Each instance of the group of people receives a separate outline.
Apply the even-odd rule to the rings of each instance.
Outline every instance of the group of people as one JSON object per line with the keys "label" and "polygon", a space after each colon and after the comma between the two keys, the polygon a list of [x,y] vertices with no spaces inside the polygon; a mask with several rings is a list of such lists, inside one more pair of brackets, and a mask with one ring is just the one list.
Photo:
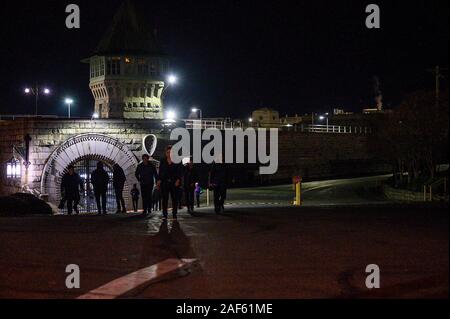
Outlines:
{"label": "group of people", "polygon": [[[80,193],[85,191],[83,181],[80,176],[76,173],[73,164],[68,169],[67,173],[63,176],[61,184],[61,199],[60,208],[63,208],[67,202],[67,209],[69,216],[74,212],[79,215],[78,205],[81,199]],[[91,183],[93,188],[99,216],[102,214],[107,215],[107,193],[110,180],[109,175],[104,168],[103,162],[97,162],[97,168],[91,173]],[[127,212],[123,195],[126,178],[124,171],[117,163],[113,167],[113,184],[117,205],[117,213],[125,213]]]}
{"label": "group of people", "polygon": [[[168,146],[166,150],[164,159],[160,162],[159,171],[152,162],[150,156],[146,154],[142,156],[142,161],[138,166],[135,173],[136,178],[140,185],[140,190],[135,183],[131,191],[134,211],[137,212],[140,197],[142,198],[143,216],[147,216],[157,210],[162,210],[163,218],[168,219],[169,197],[172,203],[172,213],[175,220],[178,216],[178,211],[182,206],[183,193],[187,209],[190,214],[194,214],[195,200],[197,201],[197,207],[200,207],[200,196],[202,192],[199,175],[191,160],[186,166],[172,162],[171,154],[172,147]],[[66,202],[69,216],[74,212],[79,215],[78,207],[80,200],[80,191],[84,191],[83,181],[71,165],[62,180],[61,186],[62,200],[59,208],[63,207]],[[214,191],[214,204],[216,213],[224,212],[227,189],[227,169],[225,165],[218,163],[213,163],[209,175],[208,188]],[[91,179],[99,215],[107,213],[107,192],[110,178],[104,167],[103,163],[99,162],[96,169],[91,173]],[[113,167],[113,184],[117,205],[117,213],[127,213],[123,194],[126,178],[124,170],[116,163]]]}

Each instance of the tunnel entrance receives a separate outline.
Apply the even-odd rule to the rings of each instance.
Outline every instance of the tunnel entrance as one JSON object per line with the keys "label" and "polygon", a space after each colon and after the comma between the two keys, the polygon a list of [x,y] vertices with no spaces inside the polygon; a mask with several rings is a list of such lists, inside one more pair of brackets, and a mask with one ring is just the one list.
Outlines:
{"label": "tunnel entrance", "polygon": [[[84,179],[86,192],[82,195],[81,212],[96,212],[96,205],[92,187],[90,180],[90,175],[95,168],[98,161],[105,163],[105,168],[112,178],[112,165],[117,164],[123,169],[127,180],[124,191],[124,197],[128,208],[131,207],[131,200],[129,195],[132,185],[137,182],[134,174],[138,163],[137,159],[127,146],[118,140],[110,136],[101,134],[82,134],[71,138],[55,149],[48,159],[45,164],[41,181],[41,194],[47,197],[49,202],[58,205],[61,198],[60,187],[63,175],[67,172],[67,168],[70,164],[76,166],[77,173]],[[115,212],[116,208],[115,197],[112,182],[108,188],[108,210]]]}
{"label": "tunnel entrance", "polygon": [[[79,175],[83,181],[84,191],[81,195],[81,201],[80,199],[79,209],[80,213],[97,213],[97,208],[95,196],[93,186],[91,182],[91,174],[96,168],[99,161],[92,158],[85,158],[75,163],[74,164],[75,170]],[[107,172],[110,178],[110,181],[108,185],[107,196],[107,208],[108,212],[116,212],[117,206],[113,184],[113,177],[112,166],[108,163],[103,161],[105,171]],[[66,209],[63,213],[67,213]]]}

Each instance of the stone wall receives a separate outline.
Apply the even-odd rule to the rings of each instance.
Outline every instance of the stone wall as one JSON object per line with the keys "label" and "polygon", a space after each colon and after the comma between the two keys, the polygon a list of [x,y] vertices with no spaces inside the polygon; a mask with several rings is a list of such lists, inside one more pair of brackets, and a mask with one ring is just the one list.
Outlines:
{"label": "stone wall", "polygon": [[[8,194],[22,190],[23,186],[27,186],[30,190],[40,190],[42,174],[45,165],[54,151],[67,140],[75,136],[83,134],[104,134],[114,138],[124,145],[139,159],[143,153],[143,149],[142,145],[144,136],[150,134],[154,134],[161,138],[160,130],[161,131],[160,121],[145,120],[68,120],[46,119],[18,119],[13,121],[0,121],[0,166],[1,181],[0,186],[0,193]],[[31,164],[27,174],[22,174],[22,180],[18,181],[6,180],[6,165],[3,164],[12,158],[12,145],[20,146],[24,144],[24,136],[28,134],[31,136],[30,152],[29,157]],[[159,143],[156,154],[161,154],[164,147],[164,143]]]}
{"label": "stone wall", "polygon": [[369,144],[369,139],[366,135],[343,134],[325,134],[290,132],[280,132],[279,139],[280,168],[277,174],[272,179],[284,180],[289,179],[295,175],[303,176],[304,180],[311,180],[327,178],[333,178],[374,174],[389,172],[390,168],[385,161],[370,153]]}
{"label": "stone wall", "polygon": [[[158,145],[154,156],[159,159],[163,156],[165,147],[169,144],[168,135],[162,133],[161,121],[155,120],[87,120],[37,119],[17,119],[12,121],[0,121],[0,193],[7,194],[21,191],[24,185],[31,190],[40,191],[43,171],[53,152],[70,139],[81,134],[104,134],[116,139],[138,159],[144,154],[143,143],[143,138],[151,133],[158,137]],[[321,134],[294,132],[279,132],[279,172],[272,176],[258,176],[259,170],[255,165],[234,167],[231,171],[236,185],[257,184],[264,182],[289,182],[294,175],[301,175],[307,180],[354,176],[389,172],[389,166],[370,152],[368,145],[369,141],[367,136],[343,134]],[[31,136],[30,155],[31,165],[27,174],[22,174],[22,180],[17,181],[6,180],[6,162],[12,158],[12,145],[21,146],[27,133]],[[206,183],[207,167],[202,166],[203,183]]]}

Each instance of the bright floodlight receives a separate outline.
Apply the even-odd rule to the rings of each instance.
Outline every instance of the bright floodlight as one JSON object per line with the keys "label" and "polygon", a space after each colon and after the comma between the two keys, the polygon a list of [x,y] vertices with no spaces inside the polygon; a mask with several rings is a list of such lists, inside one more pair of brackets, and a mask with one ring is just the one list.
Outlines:
{"label": "bright floodlight", "polygon": [[73,102],[73,100],[69,98],[66,98],[65,101],[66,104],[72,104]]}
{"label": "bright floodlight", "polygon": [[176,84],[178,80],[176,76],[175,75],[171,75],[168,77],[168,81],[170,85],[172,85]]}
{"label": "bright floodlight", "polygon": [[252,123],[253,122],[253,118],[249,118],[249,122]]}
{"label": "bright floodlight", "polygon": [[49,93],[50,95],[50,90],[47,88],[44,89],[44,94],[48,95]]}
{"label": "bright floodlight", "polygon": [[31,89],[27,88],[26,89],[25,87],[24,92],[27,94],[31,93]]}
{"label": "bright floodlight", "polygon": [[196,108],[192,108],[191,111],[194,113],[196,113],[200,110]]}
{"label": "bright floodlight", "polygon": [[176,116],[176,113],[173,111],[168,111],[166,115],[167,120],[175,120]]}
{"label": "bright floodlight", "polygon": [[94,113],[92,117],[94,119],[98,119],[99,118],[99,114],[98,113]]}
{"label": "bright floodlight", "polygon": [[320,116],[319,118],[320,120],[324,120],[326,118],[324,116]]}

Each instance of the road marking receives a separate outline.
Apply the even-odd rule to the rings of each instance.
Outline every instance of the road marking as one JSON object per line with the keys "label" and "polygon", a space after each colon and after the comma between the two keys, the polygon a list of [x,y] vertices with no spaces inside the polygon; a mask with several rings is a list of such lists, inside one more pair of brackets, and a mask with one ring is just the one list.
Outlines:
{"label": "road marking", "polygon": [[162,262],[140,270],[117,279],[88,293],[77,298],[78,299],[103,299],[107,300],[119,298],[132,291],[144,286],[152,283],[158,280],[163,276],[186,268],[197,261],[196,259],[168,259]]}

